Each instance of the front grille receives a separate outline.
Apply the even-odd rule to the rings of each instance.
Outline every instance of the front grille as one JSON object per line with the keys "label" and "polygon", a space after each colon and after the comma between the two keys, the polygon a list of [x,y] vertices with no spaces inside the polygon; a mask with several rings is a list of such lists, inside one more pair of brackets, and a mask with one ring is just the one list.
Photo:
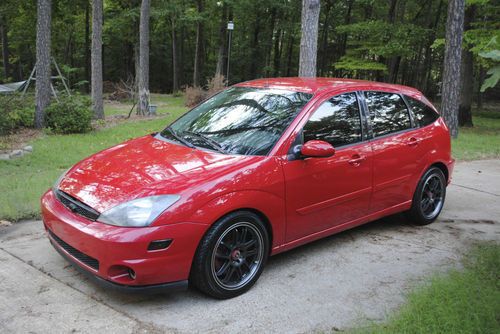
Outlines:
{"label": "front grille", "polygon": [[99,261],[87,255],[68,244],[57,236],[49,229],[48,232],[49,234],[56,243],[67,252],[75,258],[86,265],[96,270],[97,272],[99,269]]}
{"label": "front grille", "polygon": [[95,210],[84,203],[80,201],[66,193],[60,190],[56,190],[55,193],[58,200],[66,207],[72,212],[88,219],[92,221],[96,221],[100,214]]}

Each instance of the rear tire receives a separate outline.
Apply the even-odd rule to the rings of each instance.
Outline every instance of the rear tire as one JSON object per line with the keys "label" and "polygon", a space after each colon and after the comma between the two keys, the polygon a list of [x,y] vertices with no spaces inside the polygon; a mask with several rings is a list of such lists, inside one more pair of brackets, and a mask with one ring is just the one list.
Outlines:
{"label": "rear tire", "polygon": [[220,299],[232,298],[242,294],[253,286],[261,274],[269,255],[269,237],[265,226],[259,216],[249,211],[237,211],[222,218],[211,227],[198,246],[193,262],[190,279],[191,283],[201,291],[213,297]]}
{"label": "rear tire", "polygon": [[430,167],[424,174],[420,180],[414,194],[411,209],[407,212],[407,216],[412,223],[419,225],[426,225],[435,221],[439,215],[444,205],[446,194],[446,179],[442,171],[437,167]]}

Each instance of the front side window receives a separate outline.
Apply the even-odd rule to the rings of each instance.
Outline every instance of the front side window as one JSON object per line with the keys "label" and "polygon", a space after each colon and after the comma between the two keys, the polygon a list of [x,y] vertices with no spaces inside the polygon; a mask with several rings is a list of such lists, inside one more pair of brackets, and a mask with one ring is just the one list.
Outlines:
{"label": "front side window", "polygon": [[319,107],[313,114],[303,129],[304,142],[311,140],[322,140],[331,144],[332,146],[337,147],[361,141],[362,132],[361,131],[361,121],[358,102],[355,93],[348,93],[333,97]]}
{"label": "front side window", "polygon": [[372,124],[373,134],[376,137],[408,129],[411,127],[409,112],[404,101],[398,94],[390,93],[368,91],[364,93]]}
{"label": "front side window", "polygon": [[432,123],[439,118],[439,115],[430,107],[422,102],[419,101],[410,97],[406,96],[407,101],[411,110],[412,110],[414,116],[414,120],[417,127],[422,127],[428,125]]}
{"label": "front side window", "polygon": [[230,154],[253,155],[267,155],[283,133],[300,111],[311,98],[311,94],[278,89],[267,89],[240,87],[233,87],[218,94],[204,102],[187,113],[167,128],[161,132],[161,136],[171,140],[176,140],[188,145],[213,149]]}

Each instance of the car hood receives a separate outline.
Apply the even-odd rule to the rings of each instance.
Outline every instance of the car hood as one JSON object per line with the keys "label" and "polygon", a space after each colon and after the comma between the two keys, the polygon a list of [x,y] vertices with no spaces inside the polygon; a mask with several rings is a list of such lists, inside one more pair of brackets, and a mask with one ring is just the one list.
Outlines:
{"label": "car hood", "polygon": [[59,189],[90,206],[100,212],[105,211],[118,204],[142,197],[165,194],[180,194],[185,190],[199,185],[212,179],[251,163],[260,157],[226,155],[200,149],[194,149],[150,136],[146,136],[125,142],[100,152],[76,164],[59,183]]}

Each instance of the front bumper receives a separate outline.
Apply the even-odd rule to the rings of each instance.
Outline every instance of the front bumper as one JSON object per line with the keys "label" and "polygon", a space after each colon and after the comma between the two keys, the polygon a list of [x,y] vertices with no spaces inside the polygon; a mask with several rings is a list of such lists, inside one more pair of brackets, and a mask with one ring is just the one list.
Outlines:
{"label": "front bumper", "polygon": [[[95,279],[99,283],[115,290],[139,291],[144,292],[154,290],[168,290],[186,287],[193,257],[199,242],[208,226],[203,224],[193,223],[186,223],[138,228],[118,227],[91,221],[73,213],[57,200],[53,192],[50,190],[42,196],[41,204],[43,221],[50,240],[54,247],[67,259],[79,269]],[[165,249],[152,251],[147,250],[150,241],[172,239],[172,243]],[[135,274],[133,279],[127,272],[131,268]]]}

